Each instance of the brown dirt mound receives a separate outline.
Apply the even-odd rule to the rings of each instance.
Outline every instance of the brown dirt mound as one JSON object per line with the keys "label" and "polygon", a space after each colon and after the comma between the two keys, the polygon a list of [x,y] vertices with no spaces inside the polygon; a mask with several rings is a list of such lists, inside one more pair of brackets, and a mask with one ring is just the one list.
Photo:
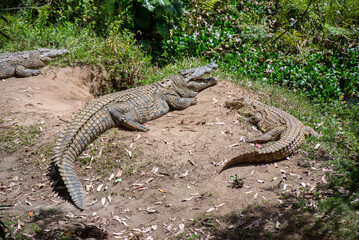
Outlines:
{"label": "brown dirt mound", "polygon": [[[197,104],[182,111],[173,111],[158,119],[145,124],[151,129],[146,133],[113,129],[100,136],[85,152],[80,158],[82,163],[76,165],[76,170],[86,190],[86,208],[82,213],[66,201],[54,194],[46,176],[49,157],[39,149],[46,144],[53,144],[58,133],[65,128],[66,122],[92,98],[89,89],[90,70],[86,68],[67,68],[58,69],[42,69],[43,75],[23,79],[11,78],[0,82],[0,106],[1,134],[5,135],[15,126],[27,126],[34,125],[43,132],[32,149],[18,150],[13,153],[1,152],[0,165],[0,199],[2,204],[13,204],[14,206],[4,211],[7,219],[13,218],[20,228],[32,222],[42,230],[30,236],[45,238],[56,237],[56,229],[62,229],[62,234],[81,237],[104,238],[103,232],[107,233],[110,239],[132,237],[136,236],[140,239],[159,239],[191,236],[198,233],[207,238],[211,233],[205,228],[201,228],[193,223],[204,218],[240,212],[250,204],[281,203],[283,194],[289,192],[293,195],[300,195],[299,187],[309,189],[317,186],[318,176],[314,176],[308,169],[297,166],[297,161],[306,155],[302,149],[288,160],[272,164],[237,167],[218,174],[221,162],[234,156],[244,149],[250,146],[241,139],[261,134],[254,127],[245,122],[237,120],[240,115],[223,107],[224,100],[231,98],[244,96],[257,97],[229,82],[221,81],[215,86],[205,90],[197,95]],[[235,174],[244,179],[244,187],[240,189],[230,187]],[[218,219],[212,225],[218,228],[225,228]],[[97,235],[91,226],[100,231]],[[278,227],[274,222],[273,232]]]}

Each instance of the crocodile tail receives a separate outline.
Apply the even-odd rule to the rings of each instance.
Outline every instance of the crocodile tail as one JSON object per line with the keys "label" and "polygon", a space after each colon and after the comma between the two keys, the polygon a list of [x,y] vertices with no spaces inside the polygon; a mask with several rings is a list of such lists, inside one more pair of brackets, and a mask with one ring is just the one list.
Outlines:
{"label": "crocodile tail", "polygon": [[74,160],[75,156],[72,156],[67,153],[68,151],[68,147],[65,143],[63,134],[60,134],[57,139],[55,144],[53,157],[52,158],[52,174],[54,174],[58,171],[66,187],[73,202],[79,209],[84,210],[84,194],[82,190],[83,189],[81,183],[78,178],[74,170]]}
{"label": "crocodile tail", "polygon": [[283,138],[271,145],[267,147],[260,148],[249,150],[240,154],[232,159],[226,163],[219,173],[227,169],[236,165],[252,163],[270,163],[282,160],[288,157],[294,153],[296,149],[300,147],[305,141],[303,132],[298,132],[297,136],[290,139]]}
{"label": "crocodile tail", "polygon": [[220,173],[225,170],[229,168],[233,167],[236,165],[248,163],[255,162],[254,160],[259,157],[260,153],[255,149],[253,150],[251,150],[244,152],[233,158],[227,162],[225,164],[223,167],[219,172]]}
{"label": "crocodile tail", "polygon": [[115,123],[112,119],[110,114],[105,106],[95,103],[89,104],[76,116],[74,121],[67,128],[64,132],[64,134],[59,135],[55,145],[52,161],[54,166],[58,171],[68,191],[73,202],[79,209],[84,210],[84,194],[83,189],[74,169],[74,162],[77,158],[89,144],[95,140],[98,135],[115,126]]}
{"label": "crocodile tail", "polygon": [[274,144],[269,147],[264,147],[260,149],[253,149],[242,153],[228,161],[220,171],[220,173],[225,170],[236,165],[246,164],[257,163],[269,163],[277,161],[284,159],[287,155],[285,153],[284,148],[282,148],[280,144],[276,143],[277,144]]}
{"label": "crocodile tail", "polygon": [[74,169],[74,162],[69,155],[65,155],[59,167],[60,176],[61,176],[73,202],[79,209],[83,210],[84,208],[84,194],[83,190],[82,185],[77,176]]}

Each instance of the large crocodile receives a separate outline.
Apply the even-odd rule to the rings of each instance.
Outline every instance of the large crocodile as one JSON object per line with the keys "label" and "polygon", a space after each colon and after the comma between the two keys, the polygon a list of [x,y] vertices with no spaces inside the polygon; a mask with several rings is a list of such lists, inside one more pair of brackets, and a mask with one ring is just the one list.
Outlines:
{"label": "large crocodile", "polygon": [[251,116],[246,120],[255,125],[265,134],[258,137],[249,139],[248,142],[255,143],[265,143],[273,140],[277,140],[275,143],[268,146],[263,146],[259,149],[258,146],[243,152],[226,163],[220,172],[235,165],[250,163],[267,163],[282,160],[291,155],[305,142],[305,136],[312,135],[318,138],[318,134],[310,127],[303,125],[303,123],[296,118],[286,112],[249,98],[241,98],[239,99],[227,100],[224,106],[235,109],[239,109],[241,113]]}
{"label": "large crocodile", "polygon": [[185,109],[194,103],[194,98],[199,91],[212,85],[216,84],[217,80],[212,77],[206,78],[202,78],[203,75],[211,73],[213,70],[218,68],[218,64],[212,63],[205,66],[180,71],[179,73],[168,78],[150,85],[126,90],[103,96],[97,99],[92,100],[80,111],[72,122],[63,133],[58,136],[54,149],[52,161],[52,174],[58,171],[67,189],[74,204],[80,209],[84,210],[84,196],[81,184],[74,170],[74,161],[82,152],[95,138],[106,130],[118,126],[123,126],[130,129],[141,131],[148,131],[149,129],[141,123],[163,116],[171,109]]}
{"label": "large crocodile", "polygon": [[37,69],[46,65],[49,61],[54,59],[58,56],[62,55],[68,52],[66,49],[53,49],[39,48],[35,50],[17,52],[0,54],[0,79],[10,78],[14,76],[19,77],[27,77],[36,75],[40,74],[40,70]]}

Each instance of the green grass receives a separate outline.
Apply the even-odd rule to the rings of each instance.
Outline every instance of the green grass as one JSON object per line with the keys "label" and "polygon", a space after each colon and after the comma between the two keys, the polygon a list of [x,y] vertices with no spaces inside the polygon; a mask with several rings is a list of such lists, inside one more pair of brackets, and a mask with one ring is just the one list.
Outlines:
{"label": "green grass", "polygon": [[35,126],[32,125],[28,127],[26,126],[19,126],[13,127],[8,130],[3,131],[0,136],[0,151],[3,151],[10,154],[15,152],[17,151],[22,147],[34,147],[37,142],[37,140],[41,134],[41,132],[39,128]]}
{"label": "green grass", "polygon": [[0,47],[0,53],[3,51],[18,51],[34,49],[39,47],[52,48],[65,48],[70,51],[56,62],[57,65],[91,65],[94,69],[96,85],[93,91],[98,94],[103,94],[116,91],[126,88],[145,84],[145,74],[151,71],[150,58],[143,53],[137,46],[132,34],[128,32],[117,33],[114,29],[107,38],[98,36],[89,28],[79,26],[75,23],[65,22],[55,25],[49,25],[45,23],[31,23],[27,21],[19,15],[7,16],[8,22],[7,33],[13,40],[3,41]]}

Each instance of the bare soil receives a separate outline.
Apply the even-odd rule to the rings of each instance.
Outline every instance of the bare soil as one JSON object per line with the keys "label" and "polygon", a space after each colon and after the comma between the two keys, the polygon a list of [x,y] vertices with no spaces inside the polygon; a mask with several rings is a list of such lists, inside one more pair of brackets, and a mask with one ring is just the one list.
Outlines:
{"label": "bare soil", "polygon": [[[68,201],[54,192],[47,176],[51,155],[39,149],[43,146],[52,146],[57,136],[76,113],[93,97],[90,93],[90,70],[86,67],[66,68],[44,68],[41,75],[28,78],[12,78],[0,81],[0,133],[4,136],[17,126],[34,126],[41,131],[33,147],[21,147],[11,154],[2,148],[0,160],[0,204],[14,205],[2,211],[4,222],[12,227],[13,235],[20,234],[35,239],[55,239],[60,236],[82,239],[99,239],[107,237],[111,239],[163,239],[186,238],[196,235],[204,239],[251,239],[236,234],[238,229],[247,231],[259,226],[264,233],[256,233],[264,238],[265,232],[285,234],[284,239],[305,239],[291,227],[290,219],[296,198],[307,198],[310,204],[311,191],[319,186],[323,178],[321,172],[312,161],[309,167],[298,166],[298,160],[309,158],[303,148],[287,160],[271,164],[243,166],[231,168],[218,175],[219,170],[226,159],[230,159],[251,146],[242,139],[261,134],[256,128],[241,119],[239,114],[223,107],[225,99],[245,96],[258,97],[228,82],[224,81],[199,93],[196,104],[182,111],[172,111],[160,118],[146,123],[151,131],[139,132],[122,129],[111,129],[97,139],[80,157],[76,167],[76,171],[86,191],[86,206],[84,211],[78,210]],[[232,188],[233,180],[229,177],[237,175],[245,181],[243,188]],[[255,212],[255,208],[268,210],[261,213]]]}

